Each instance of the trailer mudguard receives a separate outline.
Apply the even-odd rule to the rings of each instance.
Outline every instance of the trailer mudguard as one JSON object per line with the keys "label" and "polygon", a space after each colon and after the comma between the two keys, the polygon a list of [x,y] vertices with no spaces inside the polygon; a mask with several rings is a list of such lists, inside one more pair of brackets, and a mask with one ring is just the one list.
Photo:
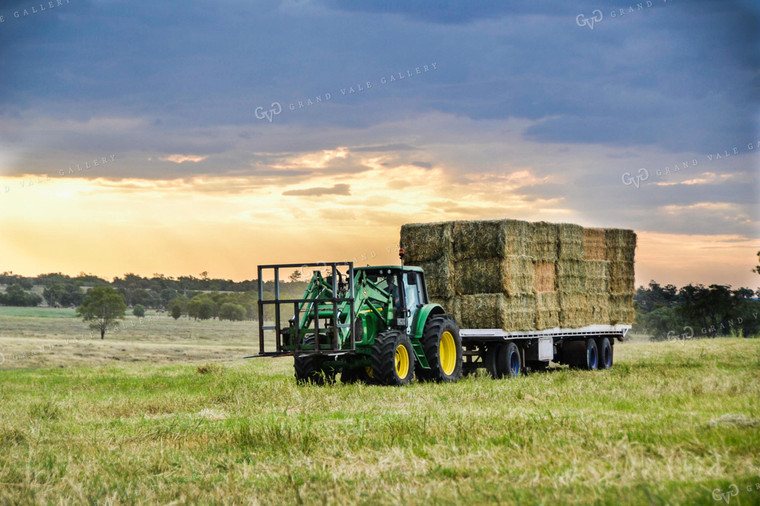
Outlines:
{"label": "trailer mudguard", "polygon": [[424,352],[421,340],[428,318],[432,316],[445,314],[445,310],[438,304],[430,303],[422,306],[417,312],[415,319],[416,320],[413,326],[413,335],[411,340],[417,361],[423,369],[429,369],[430,367]]}

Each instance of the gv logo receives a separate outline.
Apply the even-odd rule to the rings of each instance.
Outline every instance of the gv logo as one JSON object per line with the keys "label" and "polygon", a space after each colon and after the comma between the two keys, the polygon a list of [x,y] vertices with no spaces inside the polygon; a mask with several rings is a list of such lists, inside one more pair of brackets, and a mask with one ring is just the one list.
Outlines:
{"label": "gv logo", "polygon": [[273,121],[273,117],[280,114],[282,111],[281,103],[277,102],[273,102],[270,109],[265,111],[261,106],[257,107],[254,112],[257,119],[267,119],[270,123]]}
{"label": "gv logo", "polygon": [[579,27],[588,26],[593,31],[595,23],[601,22],[603,19],[603,14],[601,10],[595,9],[597,10],[592,11],[592,17],[588,18],[585,17],[584,14],[579,14],[576,18],[576,22]]}
{"label": "gv logo", "polygon": [[730,497],[739,495],[739,490],[737,485],[731,484],[726,492],[721,491],[721,489],[714,489],[712,493],[713,499],[717,501],[724,500],[727,505],[730,501]]}
{"label": "gv logo", "polygon": [[695,334],[693,328],[690,326],[686,326],[682,329],[685,331],[681,334],[677,336],[672,330],[667,333],[667,337],[668,341],[675,341],[679,339],[685,340],[693,338]]}
{"label": "gv logo", "polygon": [[632,176],[630,172],[625,172],[622,176],[622,180],[623,184],[628,185],[634,185],[638,189],[642,181],[646,181],[649,177],[649,171],[645,168],[638,169],[637,176]]}

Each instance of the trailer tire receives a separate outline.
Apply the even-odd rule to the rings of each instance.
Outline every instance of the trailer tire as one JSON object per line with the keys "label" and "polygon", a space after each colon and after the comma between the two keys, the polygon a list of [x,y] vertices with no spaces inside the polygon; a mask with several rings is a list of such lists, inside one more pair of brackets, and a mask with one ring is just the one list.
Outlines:
{"label": "trailer tire", "polygon": [[497,368],[497,358],[502,347],[503,347],[502,343],[497,345],[491,345],[488,349],[485,356],[485,365],[486,369],[493,379],[497,379],[501,378],[501,374]]}
{"label": "trailer tire", "polygon": [[598,347],[594,339],[586,339],[586,350],[584,368],[588,370],[595,370],[598,368],[599,360],[599,352]]}
{"label": "trailer tire", "polygon": [[417,370],[418,378],[422,381],[455,382],[462,376],[463,351],[459,329],[454,319],[446,315],[432,316],[426,322],[422,337],[422,344],[430,369],[423,369],[419,366]]}
{"label": "trailer tire", "polygon": [[598,351],[599,359],[599,369],[610,369],[613,364],[613,358],[614,351],[613,347],[610,342],[609,338],[605,337],[597,342]]}
{"label": "trailer tire", "polygon": [[381,333],[376,336],[372,354],[372,381],[384,385],[401,386],[409,383],[414,379],[415,357],[411,342],[406,334],[397,330],[392,330]]}
{"label": "trailer tire", "polygon": [[496,357],[496,368],[500,378],[505,377],[518,377],[523,371],[523,365],[520,351],[517,345],[513,342],[508,342],[501,346],[497,356]]}
{"label": "trailer tire", "polygon": [[599,362],[599,354],[597,345],[595,339],[590,338],[585,340],[577,340],[568,342],[564,344],[563,349],[562,362],[568,364],[573,369],[597,370]]}
{"label": "trailer tire", "polygon": [[[335,378],[335,373],[331,370],[322,368],[322,359],[316,354],[305,354],[294,355],[294,367],[296,380],[300,384],[306,384],[311,383],[317,385],[322,385],[334,382]],[[314,335],[308,335],[304,338],[303,345],[308,346],[313,346],[315,341]]]}

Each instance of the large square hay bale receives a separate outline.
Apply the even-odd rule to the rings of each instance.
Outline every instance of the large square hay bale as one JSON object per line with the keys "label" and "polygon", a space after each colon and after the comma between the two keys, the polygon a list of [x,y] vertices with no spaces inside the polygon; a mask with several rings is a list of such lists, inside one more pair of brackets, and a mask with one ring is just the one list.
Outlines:
{"label": "large square hay bale", "polygon": [[436,303],[441,305],[445,311],[447,315],[453,316],[458,323],[460,320],[460,316],[458,313],[458,306],[456,302],[455,298],[445,298],[431,297],[430,300],[431,303]]}
{"label": "large square hay bale", "polygon": [[591,294],[587,295],[587,300],[591,310],[591,319],[587,324],[609,324],[610,316],[610,301],[609,294],[603,293],[598,294]]}
{"label": "large square hay bale", "polygon": [[460,328],[500,328],[508,331],[519,330],[533,330],[535,326],[535,295],[525,295],[513,297],[508,297],[501,294],[480,294],[476,295],[462,295],[455,298],[456,311],[460,316]]}
{"label": "large square hay bale", "polygon": [[536,222],[530,224],[530,254],[537,262],[553,262],[557,260],[558,244],[558,232],[556,224],[544,222]]}
{"label": "large square hay bale", "polygon": [[556,263],[556,284],[558,292],[577,293],[584,292],[586,283],[585,274],[585,266],[583,260],[558,260]]}
{"label": "large square hay bale", "polygon": [[439,258],[451,256],[452,226],[452,222],[445,222],[441,223],[409,224],[401,226],[401,235],[400,246],[405,250],[405,260],[408,262],[423,262],[441,259]]}
{"label": "large square hay bale", "polygon": [[528,222],[516,220],[486,220],[482,221],[454,221],[452,232],[454,262],[469,259],[498,258],[514,255],[529,255],[530,226]]}
{"label": "large square hay bale", "polygon": [[584,260],[585,280],[585,286],[584,291],[589,294],[609,294],[610,275],[609,270],[609,262],[601,260]]}
{"label": "large square hay bale", "polygon": [[633,294],[635,291],[635,283],[634,266],[633,262],[623,261],[609,261],[610,283],[610,292],[613,294]]}
{"label": "large square hay bale", "polygon": [[556,290],[556,284],[555,280],[556,276],[556,267],[554,262],[534,262],[534,274],[535,290],[538,292],[552,292]]}
{"label": "large square hay bale", "polygon": [[609,324],[632,324],[635,316],[635,312],[633,304],[633,294],[628,294],[624,295],[610,295],[610,313]]}
{"label": "large square hay bale", "polygon": [[582,226],[571,224],[558,224],[557,229],[558,243],[557,241],[558,251],[558,260],[583,260],[584,256],[584,232]]}
{"label": "large square hay bale", "polygon": [[606,260],[606,233],[605,229],[593,228],[585,228],[583,231],[584,235],[583,252],[584,259],[589,260]]}
{"label": "large square hay bale", "polygon": [[505,307],[504,316],[504,326],[500,328],[510,331],[525,330],[535,330],[536,296],[532,294],[523,294],[515,296],[504,296],[504,303]]}
{"label": "large square hay bale", "polygon": [[533,262],[530,257],[513,255],[504,258],[476,259],[463,260],[453,264],[453,278],[454,290],[457,295],[467,295],[483,293],[503,293],[509,296],[519,295],[533,292],[534,282],[534,271]]}
{"label": "large square hay bale", "polygon": [[560,314],[560,326],[564,328],[578,328],[588,325],[592,314],[592,309],[587,295],[580,293],[567,293],[559,292]]}
{"label": "large square hay bale", "polygon": [[560,323],[560,312],[559,295],[555,292],[540,292],[536,294],[536,330],[542,330],[552,328],[559,327]]}
{"label": "large square hay bale", "polygon": [[605,229],[606,241],[606,260],[613,261],[622,261],[633,262],[636,245],[636,235],[632,230],[622,229]]}
{"label": "large square hay bale", "polygon": [[405,262],[405,266],[417,266],[422,268],[425,274],[425,280],[430,298],[451,298],[455,295],[453,280],[453,266],[448,257],[445,257],[438,260],[423,262]]}

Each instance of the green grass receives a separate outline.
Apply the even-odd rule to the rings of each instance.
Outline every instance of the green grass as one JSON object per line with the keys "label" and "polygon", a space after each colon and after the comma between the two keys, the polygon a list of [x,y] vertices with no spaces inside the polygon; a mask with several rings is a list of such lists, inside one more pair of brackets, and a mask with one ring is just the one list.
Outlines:
{"label": "green grass", "polygon": [[0,306],[0,317],[17,317],[60,318],[72,318],[76,317],[74,309],[68,308],[29,307],[20,307]]}
{"label": "green grass", "polygon": [[740,492],[730,504],[760,504],[760,419],[760,340],[720,339],[673,343],[624,343],[616,346],[616,366],[605,372],[558,370],[499,382],[480,376],[445,385],[414,383],[405,389],[359,385],[297,386],[292,376],[292,358],[170,364],[100,362],[77,367],[0,370],[0,503],[137,503],[202,502],[273,504],[724,504],[713,499],[712,492],[736,484]]}

